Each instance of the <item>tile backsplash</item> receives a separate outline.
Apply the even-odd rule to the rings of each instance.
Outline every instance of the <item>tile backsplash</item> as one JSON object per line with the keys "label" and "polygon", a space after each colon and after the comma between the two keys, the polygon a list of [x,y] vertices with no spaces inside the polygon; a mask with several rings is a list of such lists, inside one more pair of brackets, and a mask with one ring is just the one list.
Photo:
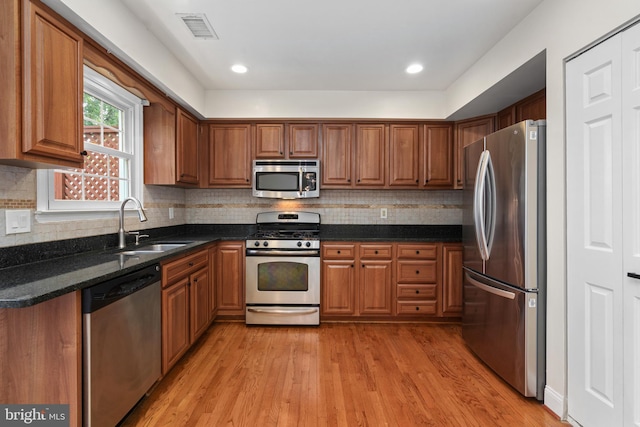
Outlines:
{"label": "tile backsplash", "polygon": [[[270,210],[307,210],[320,213],[323,224],[421,224],[454,225],[462,223],[462,192],[450,190],[437,191],[345,190],[321,190],[321,198],[304,200],[278,200],[253,198],[249,189],[226,189],[222,190],[202,189],[186,190],[178,188],[155,186],[145,186],[143,201],[149,221],[140,224],[136,216],[126,217],[126,230],[133,230],[185,224],[249,224],[254,223],[258,212]],[[41,222],[36,214],[36,170],[0,165],[0,247],[5,247],[49,241],[116,233],[118,225],[118,213],[105,219],[73,221]],[[9,209],[29,209],[32,213],[32,232],[6,235],[5,212]],[[387,219],[380,218],[380,208],[387,208]],[[174,218],[169,217],[170,207],[173,211]]]}

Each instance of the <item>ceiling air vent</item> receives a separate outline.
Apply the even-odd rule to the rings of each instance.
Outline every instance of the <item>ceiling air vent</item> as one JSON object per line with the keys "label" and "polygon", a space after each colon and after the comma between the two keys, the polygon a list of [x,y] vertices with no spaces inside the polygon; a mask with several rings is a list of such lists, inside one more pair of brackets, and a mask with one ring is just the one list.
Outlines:
{"label": "ceiling air vent", "polygon": [[184,23],[196,39],[207,40],[217,40],[219,39],[217,35],[206,17],[206,15],[197,13],[186,14],[178,13],[177,15]]}

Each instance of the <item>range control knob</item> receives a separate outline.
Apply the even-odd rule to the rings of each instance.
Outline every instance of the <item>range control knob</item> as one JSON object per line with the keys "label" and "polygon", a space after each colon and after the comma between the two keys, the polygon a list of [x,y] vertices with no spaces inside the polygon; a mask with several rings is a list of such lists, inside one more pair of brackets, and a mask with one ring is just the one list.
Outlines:
{"label": "range control knob", "polygon": [[259,241],[255,241],[254,244],[254,246],[258,247],[259,245],[260,247],[260,242]]}
{"label": "range control knob", "polygon": [[269,245],[267,241],[266,240],[263,244],[264,247],[267,247]]}
{"label": "range control knob", "polygon": [[300,241],[298,241],[297,244],[298,247],[301,247],[302,246],[302,242]]}
{"label": "range control knob", "polygon": [[311,244],[308,240],[305,245],[307,248],[311,247]]}

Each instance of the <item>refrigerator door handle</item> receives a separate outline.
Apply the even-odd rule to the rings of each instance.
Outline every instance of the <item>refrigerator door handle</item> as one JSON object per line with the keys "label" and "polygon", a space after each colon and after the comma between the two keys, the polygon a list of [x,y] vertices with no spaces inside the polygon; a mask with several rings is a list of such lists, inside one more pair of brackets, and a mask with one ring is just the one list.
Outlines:
{"label": "refrigerator door handle", "polygon": [[482,283],[474,279],[467,273],[465,273],[466,278],[468,282],[477,287],[485,291],[504,298],[511,299],[511,300],[515,299],[515,293],[495,288]]}
{"label": "refrigerator door handle", "polygon": [[496,225],[496,219],[497,211],[496,207],[497,203],[497,193],[494,168],[490,152],[486,149],[487,165],[486,176],[488,187],[488,203],[486,207],[486,215],[488,219],[488,223],[486,225],[486,234],[487,260],[490,258],[494,241]]}
{"label": "refrigerator door handle", "polygon": [[476,241],[479,251],[482,260],[486,261],[488,259],[489,251],[486,234],[485,225],[485,189],[487,170],[488,164],[487,166],[488,151],[484,150],[481,154],[478,165],[475,184],[474,193],[473,212],[475,229]]}

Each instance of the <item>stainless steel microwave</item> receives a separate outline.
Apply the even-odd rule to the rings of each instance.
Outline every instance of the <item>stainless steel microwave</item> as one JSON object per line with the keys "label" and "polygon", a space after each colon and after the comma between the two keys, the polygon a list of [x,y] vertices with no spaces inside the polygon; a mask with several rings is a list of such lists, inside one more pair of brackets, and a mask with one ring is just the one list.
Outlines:
{"label": "stainless steel microwave", "polygon": [[253,196],[257,197],[287,199],[311,198],[319,197],[320,167],[320,160],[253,160]]}

